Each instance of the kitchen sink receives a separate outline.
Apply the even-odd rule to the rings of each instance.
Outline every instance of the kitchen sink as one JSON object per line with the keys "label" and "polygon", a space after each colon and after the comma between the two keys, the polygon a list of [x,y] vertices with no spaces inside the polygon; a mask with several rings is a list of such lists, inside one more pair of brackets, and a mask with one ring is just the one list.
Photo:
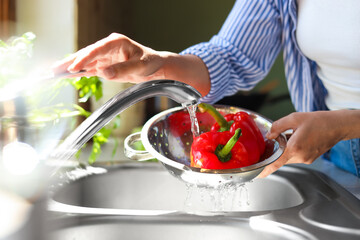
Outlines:
{"label": "kitchen sink", "polygon": [[54,239],[116,239],[120,237],[126,239],[189,239],[234,239],[237,235],[241,239],[360,239],[360,201],[341,186],[320,172],[298,166],[285,166],[265,179],[256,179],[244,185],[227,186],[217,189],[198,188],[187,185],[167,172],[160,163],[123,163],[106,169],[106,173],[87,176],[66,184],[55,190],[50,198],[48,210],[51,215],[53,228],[52,235]]}
{"label": "kitchen sink", "polygon": [[165,213],[176,211],[210,211],[214,210],[231,211],[263,211],[289,208],[302,204],[304,200],[295,186],[285,179],[275,175],[273,175],[266,179],[258,179],[244,185],[232,186],[224,186],[218,189],[204,188],[199,188],[185,184],[165,171],[160,164],[125,164],[115,169],[111,169],[105,174],[96,175],[78,180],[57,191],[53,198],[55,202],[67,205],[91,208],[98,208],[136,210],[145,210],[149,211],[158,210]]}

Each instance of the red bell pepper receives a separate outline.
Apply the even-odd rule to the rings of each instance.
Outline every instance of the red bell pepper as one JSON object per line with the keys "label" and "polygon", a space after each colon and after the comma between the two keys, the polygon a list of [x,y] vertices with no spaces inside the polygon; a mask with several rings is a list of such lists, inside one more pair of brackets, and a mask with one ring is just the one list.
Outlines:
{"label": "red bell pepper", "polygon": [[237,124],[246,123],[247,123],[251,130],[253,130],[253,132],[256,137],[260,152],[260,154],[263,154],[265,150],[265,143],[264,138],[261,132],[253,118],[247,113],[243,111],[242,111],[235,113],[233,116],[234,124],[232,124],[232,125],[230,131],[234,131],[237,129]]}
{"label": "red bell pepper", "polygon": [[200,168],[205,169],[228,169],[239,168],[250,165],[252,164],[249,162],[248,153],[243,144],[240,142],[238,140],[241,134],[241,130],[237,128],[233,136],[230,131],[220,132],[206,132],[195,138],[191,148],[191,166]]}
{"label": "red bell pepper", "polygon": [[[174,137],[180,137],[184,135],[186,133],[190,133],[191,131],[191,123],[190,116],[187,110],[184,110],[171,114],[168,119],[169,124],[169,128]],[[208,126],[214,125],[215,121],[210,115],[206,113],[202,113],[196,112],[196,116],[198,120],[200,128],[200,131],[209,131]]]}
{"label": "red bell pepper", "polygon": [[250,165],[258,162],[261,156],[265,150],[265,142],[263,137],[260,131],[252,117],[247,113],[243,111],[238,112],[234,114],[228,114],[224,116],[219,113],[214,107],[208,104],[202,103],[197,106],[201,112],[207,112],[213,116],[216,122],[211,129],[212,132],[225,131],[229,131],[233,135],[236,129],[241,128],[242,132],[242,135],[239,140],[245,147],[248,153],[249,161]]}

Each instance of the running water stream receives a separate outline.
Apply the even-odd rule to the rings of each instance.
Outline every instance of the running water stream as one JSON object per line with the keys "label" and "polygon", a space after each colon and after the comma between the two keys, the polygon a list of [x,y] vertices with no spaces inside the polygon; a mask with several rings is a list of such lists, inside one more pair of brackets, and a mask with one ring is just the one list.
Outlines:
{"label": "running water stream", "polygon": [[199,136],[200,134],[200,130],[198,121],[196,115],[197,105],[192,105],[187,107],[187,110],[190,116],[191,124],[191,130],[194,138]]}

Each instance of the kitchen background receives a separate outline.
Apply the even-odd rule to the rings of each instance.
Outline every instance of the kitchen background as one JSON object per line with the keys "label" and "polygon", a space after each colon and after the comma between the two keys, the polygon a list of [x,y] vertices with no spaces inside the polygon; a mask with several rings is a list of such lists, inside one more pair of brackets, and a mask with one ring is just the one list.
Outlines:
{"label": "kitchen background", "polygon": [[[183,204],[182,197],[194,196],[195,192],[182,184],[166,172],[160,172],[156,165],[145,166],[141,163],[133,169],[126,164],[117,166],[112,173],[82,181],[75,181],[76,186],[64,184],[65,190],[54,198],[63,208],[51,208],[57,214],[71,215],[65,219],[66,225],[61,221],[52,222],[58,229],[56,239],[74,239],[78,236],[89,239],[107,239],[125,235],[123,239],[132,234],[139,234],[151,239],[169,239],[167,233],[177,233],[169,238],[188,239],[185,234],[200,234],[203,239],[228,238],[242,236],[249,240],[253,237],[264,239],[359,239],[359,203],[360,183],[358,178],[336,168],[326,161],[318,161],[306,168],[302,166],[286,166],[264,181],[260,179],[251,186],[249,194],[242,195],[242,186],[238,190],[240,201],[243,195],[247,204],[238,204],[240,211],[230,212],[229,215],[212,218],[208,214],[192,219],[182,213]],[[198,42],[205,41],[218,32],[235,0],[50,0],[0,0],[0,40],[30,31],[36,34],[33,63],[36,67],[49,64],[114,32],[120,32],[145,45],[155,49],[178,52]],[[48,189],[43,166],[39,164],[37,170],[26,175],[4,175],[9,172],[0,170],[0,240],[30,239],[28,240],[50,239],[43,236],[48,220],[48,203],[42,192]],[[249,93],[238,93],[238,102],[230,101],[230,105],[236,104],[246,106],[255,102],[251,97],[255,95],[266,96],[261,102],[250,107],[269,118],[275,120],[294,111],[289,98],[280,55],[267,78]],[[121,114],[122,135],[127,136],[132,127],[140,125],[151,115],[173,105],[168,99],[158,98],[148,100],[130,108]],[[151,225],[139,215],[139,209],[154,212],[153,203],[165,206],[159,211],[166,209],[166,214],[161,213],[156,224]],[[120,223],[117,215],[114,225],[114,219],[97,210],[103,208],[110,211],[125,209],[124,222]],[[109,91],[116,87],[116,92],[131,85],[127,84],[104,82],[106,98],[116,93]],[[73,89],[68,88],[58,101],[74,102],[76,94]],[[90,210],[90,225],[87,217],[77,217],[73,210],[81,212]],[[18,189],[24,190],[28,195],[15,194]],[[60,173],[58,188],[65,181]],[[327,175],[319,175],[310,169],[316,169]],[[172,204],[178,202],[178,206],[168,208],[166,204]],[[84,174],[84,169],[77,168],[79,175]],[[91,211],[100,214],[100,218],[92,215]],[[90,174],[98,168],[90,166]],[[174,210],[176,214],[168,214],[168,210]],[[126,215],[135,210],[136,215]],[[39,142],[48,140],[39,137]],[[15,170],[22,169],[20,163]],[[11,189],[13,181],[17,186]],[[203,194],[200,201],[203,206]],[[267,96],[268,89],[273,89]],[[117,159],[124,159],[116,154]],[[14,193],[7,191],[9,187]],[[66,211],[66,205],[71,207]]]}
{"label": "kitchen background", "polygon": [[[25,32],[30,31],[35,33],[37,37],[34,48],[34,62],[39,65],[47,64],[62,58],[66,55],[90,44],[114,32],[122,33],[142,44],[157,50],[164,50],[178,52],[196,43],[209,40],[211,36],[217,33],[232,7],[234,0],[187,0],[177,1],[155,0],[147,1],[137,0],[11,0],[2,0],[2,15],[7,10],[15,12],[15,24],[11,24],[9,30],[3,27],[3,36],[20,35]],[[273,120],[277,119],[294,110],[290,101],[283,71],[282,58],[281,53],[267,78],[249,93],[240,93],[235,102],[232,98],[227,104],[237,105],[254,110]],[[173,102],[160,97],[151,99],[133,106],[121,115],[123,125],[130,118],[133,126],[124,126],[119,134],[127,135],[132,128],[142,124],[148,118],[156,113],[172,106]],[[119,91],[130,86],[129,84],[124,84],[104,82],[105,96],[100,103],[94,103],[92,108],[96,108],[106,100]],[[60,101],[74,101],[74,95],[73,90],[69,89]],[[258,96],[257,101],[253,100],[252,96]],[[84,106],[90,109],[92,106]],[[269,89],[273,91],[268,94]]]}

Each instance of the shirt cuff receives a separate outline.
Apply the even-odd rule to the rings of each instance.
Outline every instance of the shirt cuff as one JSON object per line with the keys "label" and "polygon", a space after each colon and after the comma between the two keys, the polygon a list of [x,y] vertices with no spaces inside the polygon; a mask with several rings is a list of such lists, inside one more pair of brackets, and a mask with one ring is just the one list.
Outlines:
{"label": "shirt cuff", "polygon": [[227,59],[223,56],[227,54],[223,49],[208,42],[195,45],[185,50],[180,53],[182,55],[191,54],[200,57],[205,64],[208,70],[210,78],[211,84],[211,88],[209,93],[205,96],[201,98],[200,102],[214,103],[226,96],[235,94],[237,91],[236,89],[231,87],[230,76],[230,72],[231,72],[228,68],[228,63],[223,59]]}

